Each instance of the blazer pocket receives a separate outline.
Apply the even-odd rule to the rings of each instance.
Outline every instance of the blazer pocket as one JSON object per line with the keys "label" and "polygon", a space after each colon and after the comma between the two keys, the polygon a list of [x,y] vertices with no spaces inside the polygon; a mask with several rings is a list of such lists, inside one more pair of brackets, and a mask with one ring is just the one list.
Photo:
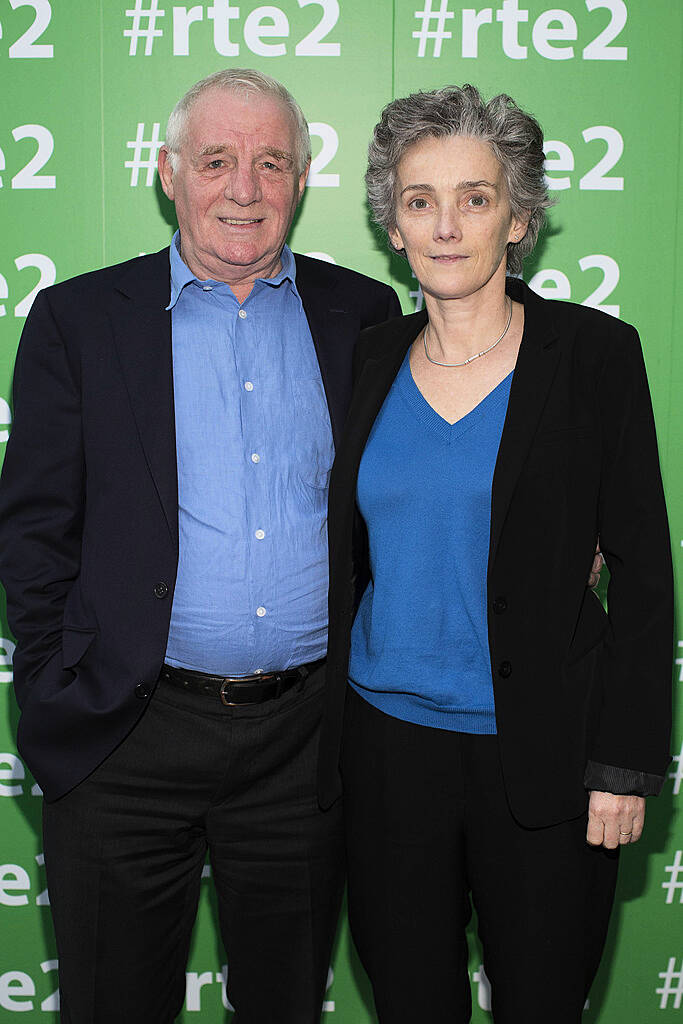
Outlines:
{"label": "blazer pocket", "polygon": [[596,430],[591,425],[583,426],[579,425],[561,428],[551,429],[540,432],[537,437],[537,444],[544,445],[572,444],[575,442],[596,439]]}
{"label": "blazer pocket", "polygon": [[62,634],[62,668],[72,668],[82,659],[97,634],[97,629],[87,630],[64,627]]}
{"label": "blazer pocket", "polygon": [[552,473],[566,486],[567,480],[571,478],[570,469],[575,458],[582,459],[598,441],[598,436],[591,426],[573,426],[542,431],[536,436],[530,450],[525,468],[529,474],[535,476]]}

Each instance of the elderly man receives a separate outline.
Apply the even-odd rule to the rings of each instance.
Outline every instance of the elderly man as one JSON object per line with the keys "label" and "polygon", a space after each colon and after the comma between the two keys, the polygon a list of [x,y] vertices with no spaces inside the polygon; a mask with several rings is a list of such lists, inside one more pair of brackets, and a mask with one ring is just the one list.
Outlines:
{"label": "elderly man", "polygon": [[15,373],[15,423],[7,449],[0,496],[0,563],[16,645],[15,669],[20,749],[44,790],[45,857],[60,963],[63,1020],[72,1024],[168,1024],[183,1006],[185,967],[205,856],[209,852],[229,970],[228,992],[239,1024],[311,1024],[319,1019],[343,879],[339,805],[322,814],[315,797],[315,768],[326,646],[326,489],[334,448],[351,392],[351,351],[359,329],[401,312],[392,289],[347,270],[292,254],[284,242],[304,189],[310,158],[308,131],[301,110],[283,86],[260,73],[232,68],[194,85],[173,110],[158,165],[164,191],[176,206],[179,230],[169,249],[63,283],[38,294],[22,338]]}

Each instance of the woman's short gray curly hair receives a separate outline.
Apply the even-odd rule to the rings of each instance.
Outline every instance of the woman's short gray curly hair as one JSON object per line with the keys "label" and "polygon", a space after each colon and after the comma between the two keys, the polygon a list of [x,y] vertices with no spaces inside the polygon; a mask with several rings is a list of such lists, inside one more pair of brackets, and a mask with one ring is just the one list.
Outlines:
{"label": "woman's short gray curly hair", "polygon": [[178,155],[184,141],[189,117],[193,107],[202,95],[211,90],[220,90],[242,94],[257,94],[279,100],[292,116],[295,129],[295,157],[297,174],[302,174],[311,158],[311,144],[307,121],[299,105],[285,86],[267,74],[248,68],[229,68],[214,73],[194,84],[177,103],[168,119],[165,143],[172,169],[176,169]]}
{"label": "woman's short gray curly hair", "polygon": [[485,102],[475,86],[467,84],[461,87],[451,86],[428,92],[418,92],[392,101],[384,109],[369,146],[366,179],[368,201],[375,221],[387,234],[396,227],[396,185],[398,164],[407,150],[422,139],[458,136],[468,136],[488,143],[501,166],[507,186],[513,216],[525,219],[529,216],[527,232],[522,240],[508,243],[507,263],[508,271],[514,274],[521,272],[523,259],[532,252],[545,219],[545,210],[552,204],[544,177],[543,132],[534,117],[519,108],[509,95],[500,94]]}

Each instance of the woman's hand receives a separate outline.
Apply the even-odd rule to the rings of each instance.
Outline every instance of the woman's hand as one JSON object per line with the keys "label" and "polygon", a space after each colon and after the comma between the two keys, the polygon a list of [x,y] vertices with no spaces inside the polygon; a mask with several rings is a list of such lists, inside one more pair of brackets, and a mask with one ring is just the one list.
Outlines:
{"label": "woman's hand", "polygon": [[602,845],[608,849],[613,849],[620,845],[626,845],[637,841],[641,837],[645,815],[645,798],[636,796],[619,795],[593,790],[590,795],[586,840],[589,844],[595,846]]}

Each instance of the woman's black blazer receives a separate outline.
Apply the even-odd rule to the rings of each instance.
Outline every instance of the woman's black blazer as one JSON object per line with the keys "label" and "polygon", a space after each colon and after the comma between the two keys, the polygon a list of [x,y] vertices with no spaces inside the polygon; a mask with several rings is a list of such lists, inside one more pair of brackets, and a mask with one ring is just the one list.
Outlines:
{"label": "woman's black blazer", "polygon": [[[655,791],[669,761],[671,663],[673,626],[671,552],[651,404],[639,339],[635,329],[600,311],[571,303],[543,300],[517,279],[508,278],[507,292],[525,305],[525,325],[493,479],[490,545],[487,578],[489,646],[499,744],[507,795],[515,817],[527,827],[546,825],[582,814],[590,788],[632,791]],[[319,796],[325,807],[341,792],[338,767],[350,641],[359,578],[367,577],[367,546],[355,501],[359,462],[372,425],[408,349],[427,319],[424,311],[367,329],[361,335],[355,355],[355,389],[344,435],[332,472],[329,513],[330,566],[328,688],[319,761]],[[608,615],[586,583],[598,536],[609,570]]]}

